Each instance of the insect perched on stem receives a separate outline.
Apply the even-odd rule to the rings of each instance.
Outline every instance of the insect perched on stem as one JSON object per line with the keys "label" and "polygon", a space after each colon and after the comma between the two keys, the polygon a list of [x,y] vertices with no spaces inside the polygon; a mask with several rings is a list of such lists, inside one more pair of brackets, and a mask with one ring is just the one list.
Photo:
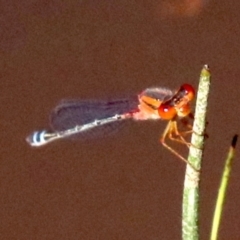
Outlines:
{"label": "insect perched on stem", "polygon": [[121,125],[124,121],[122,120],[132,119],[137,121],[148,120],[157,120],[159,119],[168,120],[168,123],[164,131],[160,140],[164,147],[165,147],[182,160],[187,163],[189,162],[165,142],[166,137],[168,137],[172,140],[182,143],[189,147],[191,145],[184,139],[183,134],[192,132],[192,129],[181,134],[178,130],[177,119],[193,115],[191,113],[190,103],[193,99],[195,95],[194,88],[188,84],[184,84],[175,92],[165,88],[158,87],[154,88],[147,88],[138,95],[134,97],[123,99],[108,101],[84,100],[62,100],[53,110],[50,116],[50,123],[52,130],[48,130],[36,131],[29,135],[26,139],[29,144],[34,147],[42,146],[59,139],[72,138],[89,138],[108,134],[116,131],[119,125]]}

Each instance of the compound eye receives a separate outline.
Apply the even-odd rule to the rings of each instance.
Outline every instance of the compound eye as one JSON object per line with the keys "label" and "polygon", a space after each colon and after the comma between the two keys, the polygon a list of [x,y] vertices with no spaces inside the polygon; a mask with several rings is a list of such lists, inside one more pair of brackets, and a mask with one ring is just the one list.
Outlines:
{"label": "compound eye", "polygon": [[195,96],[195,91],[193,87],[191,85],[187,84],[183,84],[180,89],[180,91],[184,91],[185,93],[185,97],[189,98],[188,99],[188,101],[194,100],[193,99]]}
{"label": "compound eye", "polygon": [[158,109],[158,113],[161,118],[165,120],[170,120],[174,118],[177,114],[175,107],[170,105],[169,103],[163,103],[163,105],[162,103]]}

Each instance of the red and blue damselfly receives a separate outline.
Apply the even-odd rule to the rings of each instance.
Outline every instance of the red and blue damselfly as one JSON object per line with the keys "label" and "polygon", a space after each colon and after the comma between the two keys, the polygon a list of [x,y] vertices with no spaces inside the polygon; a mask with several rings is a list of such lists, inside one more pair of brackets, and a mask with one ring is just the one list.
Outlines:
{"label": "red and blue damselfly", "polygon": [[[128,120],[140,121],[147,120],[168,120],[168,123],[160,139],[161,143],[169,150],[181,159],[188,163],[186,159],[184,158],[166,143],[165,140],[167,136],[171,139],[183,143],[188,146],[191,145],[184,138],[182,134],[178,131],[177,120],[193,115],[191,113],[190,102],[194,99],[195,93],[194,88],[188,84],[183,84],[176,92],[169,89],[160,87],[152,88],[148,88],[143,91],[137,96],[123,99],[103,101],[89,100],[63,100],[54,108],[50,115],[50,120],[51,130],[36,131],[29,135],[26,139],[29,144],[34,147],[39,147],[60,139],[94,137],[100,135],[105,135],[116,131],[119,126]],[[193,132],[190,130],[186,132]]]}

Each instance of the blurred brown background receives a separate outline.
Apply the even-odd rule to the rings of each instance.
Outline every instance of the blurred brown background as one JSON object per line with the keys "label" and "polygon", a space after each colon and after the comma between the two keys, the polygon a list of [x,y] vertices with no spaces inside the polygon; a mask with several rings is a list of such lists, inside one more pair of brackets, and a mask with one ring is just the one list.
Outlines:
{"label": "blurred brown background", "polygon": [[[135,94],[147,87],[156,86],[166,86],[175,90],[183,83],[189,83],[197,87],[201,67],[206,63],[211,66],[212,80],[208,118],[209,123],[207,131],[210,137],[207,141],[202,171],[200,209],[200,239],[208,239],[217,190],[224,161],[232,136],[239,132],[240,28],[239,1],[220,1],[181,0],[129,1],[89,0],[85,1],[29,0],[24,1],[10,0],[0,4],[0,75],[1,127],[0,196],[1,206],[0,215],[2,221],[0,235],[0,239],[99,239],[103,240],[108,239],[181,239],[181,209],[182,191],[185,165],[160,145],[158,139],[167,122],[148,122],[131,124],[113,137],[84,142],[60,141],[35,150],[26,144],[25,137],[34,130],[48,127],[48,114],[61,98],[116,98],[130,94]],[[220,239],[239,239],[240,213],[239,189],[240,167],[238,146],[221,227]],[[186,155],[188,151],[182,146],[176,146]]]}

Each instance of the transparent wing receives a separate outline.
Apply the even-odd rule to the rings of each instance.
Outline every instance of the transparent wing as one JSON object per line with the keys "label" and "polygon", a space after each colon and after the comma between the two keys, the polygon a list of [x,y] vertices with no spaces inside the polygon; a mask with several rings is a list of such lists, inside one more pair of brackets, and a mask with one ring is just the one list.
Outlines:
{"label": "transparent wing", "polygon": [[[138,107],[138,100],[137,96],[135,97],[123,99],[106,101],[84,100],[64,100],[60,102],[60,104],[55,107],[50,116],[50,124],[54,132],[64,131],[73,128],[78,125],[83,125],[99,120],[105,119],[113,116],[117,114],[121,115],[132,111],[136,111]],[[82,139],[89,138],[93,138],[107,135],[112,134],[118,131],[121,127],[124,121],[120,120],[115,120],[117,121],[95,127],[86,131],[80,132],[71,136],[71,138],[78,138]]]}

